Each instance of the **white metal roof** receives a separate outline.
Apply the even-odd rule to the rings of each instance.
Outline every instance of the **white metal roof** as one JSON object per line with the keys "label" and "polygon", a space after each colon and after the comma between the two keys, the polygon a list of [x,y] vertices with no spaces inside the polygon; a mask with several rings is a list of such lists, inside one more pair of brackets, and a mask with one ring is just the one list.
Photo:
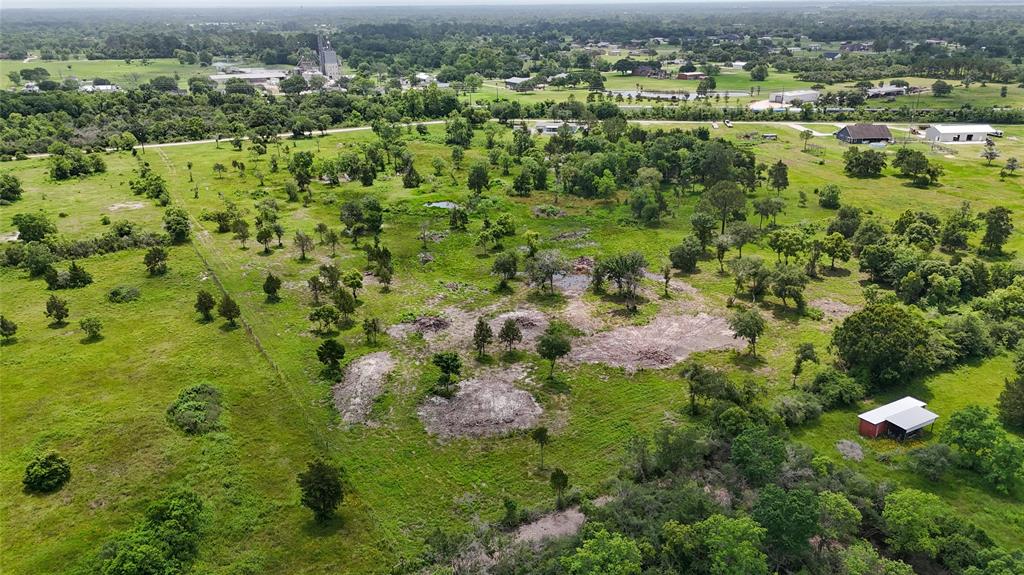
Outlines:
{"label": "white metal roof", "polygon": [[973,133],[990,133],[996,131],[992,126],[985,124],[934,124],[929,127],[942,134]]}
{"label": "white metal roof", "polygon": [[888,422],[897,426],[907,432],[911,432],[930,424],[938,418],[938,415],[922,407],[915,407],[887,417]]}
{"label": "white metal roof", "polygon": [[908,396],[901,399],[879,407],[859,415],[859,418],[867,421],[872,424],[877,424],[890,419],[893,416],[904,411],[914,408],[922,407],[926,405],[925,403],[912,397]]}
{"label": "white metal roof", "polygon": [[288,75],[286,72],[270,71],[265,72],[255,73],[215,74],[209,75],[210,79],[219,82],[225,82],[233,78],[248,80],[266,80],[283,79]]}

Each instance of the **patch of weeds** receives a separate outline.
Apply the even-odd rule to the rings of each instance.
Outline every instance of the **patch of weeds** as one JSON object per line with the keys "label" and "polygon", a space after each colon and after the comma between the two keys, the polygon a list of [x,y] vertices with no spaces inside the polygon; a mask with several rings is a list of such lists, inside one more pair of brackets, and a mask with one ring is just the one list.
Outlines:
{"label": "patch of weeds", "polygon": [[371,419],[381,419],[389,413],[395,401],[394,395],[389,392],[385,391],[375,398],[369,415]]}
{"label": "patch of weeds", "polygon": [[548,329],[552,332],[557,333],[570,337],[579,337],[585,335],[581,330],[564,321],[557,319],[555,319],[550,322]]}
{"label": "patch of weeds", "polygon": [[527,301],[536,305],[543,307],[555,307],[563,305],[566,303],[566,299],[564,295],[556,291],[555,292],[538,290],[533,290],[527,297]]}
{"label": "patch of weeds", "polygon": [[128,303],[136,300],[141,296],[140,291],[137,287],[131,286],[121,285],[112,289],[108,294],[108,300],[112,303]]}
{"label": "patch of weeds", "polygon": [[200,383],[184,389],[170,406],[167,411],[168,420],[188,435],[200,435],[219,428],[219,417],[221,410],[221,399],[220,392],[208,383]]}

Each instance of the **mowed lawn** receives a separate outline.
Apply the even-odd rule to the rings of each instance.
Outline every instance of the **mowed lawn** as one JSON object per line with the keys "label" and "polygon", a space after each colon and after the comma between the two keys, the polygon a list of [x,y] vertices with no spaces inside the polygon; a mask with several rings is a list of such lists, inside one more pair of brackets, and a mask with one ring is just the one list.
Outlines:
{"label": "mowed lawn", "polygon": [[[339,230],[338,205],[368,192],[381,197],[387,209],[381,243],[394,254],[396,273],[390,293],[368,284],[360,293],[356,318],[377,317],[391,325],[409,313],[439,312],[452,305],[471,311],[495,304],[510,309],[532,298],[529,288],[517,281],[513,297],[493,293],[492,257],[475,245],[476,216],[468,234],[453,233],[428,247],[436,260],[420,265],[420,228],[447,231],[447,211],[423,206],[431,200],[466,201],[464,168],[451,179],[432,176],[431,157],[449,157],[438,125],[425,137],[407,136],[418,170],[428,181],[417,190],[403,190],[400,178],[383,174],[373,186],[313,184],[313,204],[287,203],[281,187],[291,176],[222,143],[149,149],[140,156],[168,179],[174,201],[196,218],[192,244],[172,248],[168,276],[147,278],[139,249],[81,261],[97,281],[87,288],[57,293],[71,302],[71,325],[51,330],[42,312],[49,294],[43,282],[6,269],[0,277],[0,310],[19,324],[18,342],[0,351],[4,380],[2,459],[4,554],[15,557],[12,572],[61,573],[139,517],[146,504],[171,485],[194,486],[211,506],[211,527],[201,544],[200,565],[212,569],[249,564],[258,572],[384,572],[400,558],[414,555],[432,529],[465,530],[475,518],[496,520],[506,495],[528,506],[550,508],[553,499],[545,477],[536,472],[536,447],[526,436],[442,442],[426,434],[415,412],[437,374],[422,343],[383,339],[378,347],[366,345],[358,326],[339,333],[349,359],[380,349],[391,351],[399,362],[383,397],[374,405],[375,426],[344,428],[331,406],[329,382],[322,381],[305,282],[322,263],[334,262],[343,270],[364,268],[366,256],[347,242],[333,255],[322,245],[303,263],[290,239],[297,229],[311,234],[319,221]],[[648,435],[667,419],[678,419],[686,398],[675,368],[628,375],[618,368],[560,367],[568,391],[543,384],[542,372],[535,373],[533,390],[555,434],[545,456],[549,465],[563,466],[579,489],[594,494],[621,463],[626,440],[634,434]],[[928,152],[947,169],[942,186],[920,191],[890,173],[877,180],[851,180],[842,175],[842,144],[816,137],[817,154],[804,153],[796,130],[785,126],[739,124],[712,134],[732,138],[750,131],[779,133],[780,141],[752,144],[761,162],[787,161],[791,182],[780,223],[825,222],[835,214],[818,206],[812,189],[833,181],[843,189],[843,200],[891,221],[907,207],[945,213],[966,199],[978,210],[1001,204],[1011,208],[1018,226],[1024,225],[1020,175],[1000,182],[997,166],[985,166],[977,147],[957,147],[955,158]],[[521,244],[523,230],[538,231],[542,248],[558,247],[571,257],[641,250],[655,268],[688,231],[696,195],[669,198],[673,213],[657,229],[635,226],[621,203],[559,198],[563,218],[535,219],[531,208],[556,201],[550,192],[519,200],[500,192],[512,179],[494,170],[489,217],[509,211],[518,219],[520,236],[504,242],[509,250]],[[9,233],[12,214],[42,209],[69,238],[91,237],[102,233],[101,215],[138,221],[145,229],[159,229],[162,210],[127,189],[136,159],[118,153],[106,156],[109,173],[63,184],[47,182],[43,158],[3,165],[23,178],[27,194],[20,203],[0,208],[0,233]],[[770,397],[788,390],[793,349],[809,340],[823,353],[836,320],[801,318],[779,306],[768,306],[769,326],[759,362],[731,352],[707,353],[702,359],[758,379]],[[995,497],[969,477],[955,476],[967,489],[925,484],[873,461],[870,449],[862,469],[879,480],[886,475],[944,495],[1004,544],[1024,539],[1020,501]],[[1013,366],[1005,356],[911,385],[944,417],[969,398],[990,406]],[[351,489],[339,522],[317,529],[299,503],[294,476],[316,452],[345,465]],[[227,197],[254,216],[253,203],[264,197],[276,198],[286,230],[285,246],[265,255],[253,239],[245,246],[199,219],[204,210],[220,209]],[[181,388],[205,379],[225,391],[225,430],[199,438],[186,437],[168,425],[163,412]],[[31,498],[19,492],[23,467],[37,450],[57,448],[73,463],[73,480],[60,494]],[[215,276],[240,304],[247,329],[225,330],[222,321],[200,324],[192,307],[197,288],[215,290]],[[830,299],[856,306],[863,303],[855,261],[809,285],[807,300]],[[797,436],[835,458],[834,441],[852,436],[852,414],[836,411]],[[723,311],[733,280],[717,273],[717,262],[706,261],[698,273],[685,278]],[[376,138],[368,130],[282,144],[329,155]],[[103,319],[105,339],[85,344],[76,322],[87,314]],[[142,288],[142,300],[127,304],[107,304],[105,294],[120,283]],[[268,270],[284,279],[282,302],[267,304],[260,286]],[[1005,156],[1024,156],[1021,129],[1010,129],[1000,147]],[[246,163],[248,175],[214,176],[213,165],[234,160]],[[590,243],[553,240],[557,233],[585,230]],[[483,368],[462,349],[468,377]],[[480,134],[464,165],[483,155]],[[1007,248],[1019,253],[1024,244],[1017,233]],[[529,353],[524,360],[542,370],[548,366]],[[766,250],[749,246],[743,251],[773,258]],[[808,194],[808,207],[797,206],[798,191]],[[654,299],[640,310],[649,315],[661,302]],[[266,174],[265,187],[252,175],[253,168]]]}

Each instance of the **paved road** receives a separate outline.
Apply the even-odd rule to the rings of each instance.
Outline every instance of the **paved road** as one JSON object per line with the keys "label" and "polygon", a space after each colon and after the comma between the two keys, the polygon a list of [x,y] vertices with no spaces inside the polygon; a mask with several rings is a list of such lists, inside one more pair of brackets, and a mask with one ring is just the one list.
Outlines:
{"label": "paved road", "polygon": [[[672,120],[629,120],[629,122],[642,125],[712,125],[712,120],[691,121]],[[733,125],[777,125],[800,131],[809,129],[800,124],[789,121],[733,121]],[[217,139],[202,139],[200,140],[149,144],[144,147],[148,149],[217,143]],[[359,126],[355,127],[326,129],[324,133],[329,134],[371,130],[372,126]],[[528,119],[524,121],[532,124],[553,122],[558,120],[546,119]],[[434,120],[430,121],[416,122],[417,124],[432,125],[443,124],[445,120]],[[832,133],[821,132],[811,129],[813,135],[817,137],[831,137]],[[30,158],[49,157],[47,153],[29,155]],[[286,138],[292,136],[291,132],[278,134],[279,137]],[[846,124],[830,124],[840,128]],[[135,149],[143,149],[141,145]],[[243,140],[249,139],[243,136]]]}

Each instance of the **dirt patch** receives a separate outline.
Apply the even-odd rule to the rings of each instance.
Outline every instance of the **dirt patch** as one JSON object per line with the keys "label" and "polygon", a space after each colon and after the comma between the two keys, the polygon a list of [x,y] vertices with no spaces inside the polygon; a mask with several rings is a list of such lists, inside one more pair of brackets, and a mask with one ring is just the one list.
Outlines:
{"label": "dirt patch", "polygon": [[14,231],[4,234],[0,234],[0,242],[13,242],[18,240],[19,236],[19,231]]}
{"label": "dirt patch", "polygon": [[862,446],[854,441],[846,440],[841,440],[836,443],[836,447],[840,454],[846,459],[858,462],[862,461],[864,456]]}
{"label": "dirt patch", "polygon": [[594,315],[592,305],[582,299],[575,298],[570,300],[562,311],[561,316],[564,321],[582,332],[588,335],[598,331],[604,327],[604,322],[599,318]]}
{"label": "dirt patch", "polygon": [[351,362],[346,369],[342,381],[335,385],[333,389],[334,404],[345,423],[363,423],[367,420],[375,399],[380,395],[385,380],[396,364],[389,352],[376,352],[359,358]]}
{"label": "dirt patch", "polygon": [[[700,292],[694,287],[685,281],[672,277],[669,281],[669,287],[670,291],[692,295],[696,295]],[[664,277],[660,274],[649,272],[644,272],[644,276],[658,285],[658,291],[660,294],[664,287]]]}
{"label": "dirt patch", "polygon": [[574,342],[570,360],[579,363],[600,363],[625,368],[629,371],[646,368],[655,369],[665,368],[684,360],[692,353],[717,349],[740,349],[744,344],[734,337],[725,318],[704,313],[663,315],[659,316],[645,326],[624,326],[605,332],[597,333]]}
{"label": "dirt patch", "polygon": [[524,348],[532,348],[549,325],[549,318],[543,313],[533,308],[521,308],[510,312],[502,313],[489,322],[490,327],[496,338],[506,320],[511,319],[519,326],[523,339],[517,346]]}
{"label": "dirt patch", "polygon": [[827,318],[842,319],[857,311],[857,307],[846,303],[829,299],[823,298],[814,300],[810,302],[811,307],[821,310]]}
{"label": "dirt patch", "polygon": [[553,282],[556,290],[569,297],[578,297],[582,295],[590,285],[591,277],[588,275],[574,273],[561,276],[555,278]]}
{"label": "dirt patch", "polygon": [[127,202],[123,203],[117,203],[108,207],[109,211],[115,212],[119,211],[136,210],[144,208],[145,204],[141,202]]}
{"label": "dirt patch", "polygon": [[411,322],[399,323],[389,326],[386,331],[388,335],[394,338],[403,338],[414,333],[419,333],[425,336],[436,334],[446,329],[451,326],[451,321],[444,317],[438,316],[424,316],[418,318]]}
{"label": "dirt patch", "polygon": [[559,233],[551,237],[551,241],[576,241],[587,237],[590,232],[590,228],[583,228],[583,229],[572,231]]}
{"label": "dirt patch", "polygon": [[565,510],[547,515],[527,524],[522,525],[517,529],[515,537],[518,543],[537,544],[547,540],[576,534],[585,521],[586,517],[576,506]]}
{"label": "dirt patch", "polygon": [[516,388],[515,384],[529,382],[524,366],[514,366],[504,369],[491,369],[483,371],[475,377],[461,382],[455,395],[450,399],[432,396],[419,407],[418,414],[428,433],[445,438],[494,436],[534,427],[543,411],[529,392]]}

